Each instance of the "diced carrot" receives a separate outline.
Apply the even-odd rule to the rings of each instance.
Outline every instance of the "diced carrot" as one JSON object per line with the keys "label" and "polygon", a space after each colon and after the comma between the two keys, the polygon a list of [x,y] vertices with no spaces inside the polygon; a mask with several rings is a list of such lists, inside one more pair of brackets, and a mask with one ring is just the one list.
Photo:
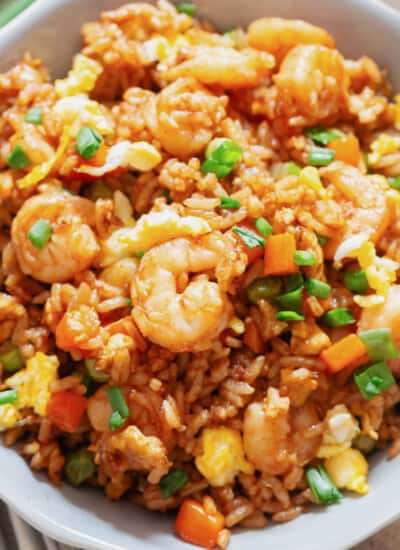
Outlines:
{"label": "diced carrot", "polygon": [[95,155],[88,161],[84,161],[83,164],[86,163],[96,166],[101,166],[105,164],[108,151],[108,149],[104,143],[105,142],[102,142],[99,147]]}
{"label": "diced carrot", "polygon": [[[264,246],[259,246],[252,248],[248,247],[241,238],[237,234],[233,233],[237,239],[248,258],[248,265],[250,265],[256,261],[264,256]],[[237,225],[238,227],[242,227],[250,230],[260,236],[262,236],[255,227],[254,223],[250,220],[245,220]]]}
{"label": "diced carrot", "polygon": [[328,148],[335,151],[335,160],[341,161],[345,163],[350,164],[357,167],[361,159],[361,154],[359,142],[356,136],[352,135],[349,135],[343,138],[332,140],[328,145]]}
{"label": "diced carrot", "polygon": [[351,366],[355,368],[364,362],[364,358],[368,361],[367,351],[361,339],[355,334],[350,334],[337,342],[328,348],[322,351],[321,358],[326,364],[328,368],[328,371],[334,374],[347,367]]}
{"label": "diced carrot", "polygon": [[299,268],[294,261],[293,256],[296,249],[296,244],[294,236],[289,233],[283,233],[281,234],[272,235],[266,239],[264,262],[264,271],[265,275],[287,275],[298,272]]}
{"label": "diced carrot", "polygon": [[244,344],[248,346],[254,353],[259,354],[264,353],[264,343],[262,337],[256,324],[251,318],[246,321],[246,328],[245,333],[243,339]]}
{"label": "diced carrot", "polygon": [[56,426],[61,430],[70,433],[76,432],[79,426],[87,405],[87,398],[73,391],[61,391],[59,392],[52,393],[47,406],[47,415],[55,426]]}
{"label": "diced carrot", "polygon": [[188,498],[183,501],[180,507],[175,523],[175,528],[177,533],[184,541],[210,549],[215,548],[219,533],[222,529],[224,525],[224,518],[220,513],[216,512],[212,515],[206,512],[201,504],[194,499]]}

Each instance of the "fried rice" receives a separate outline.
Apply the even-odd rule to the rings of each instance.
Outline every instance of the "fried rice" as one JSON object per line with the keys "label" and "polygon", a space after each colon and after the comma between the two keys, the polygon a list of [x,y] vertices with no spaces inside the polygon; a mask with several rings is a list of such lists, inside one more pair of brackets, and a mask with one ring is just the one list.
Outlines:
{"label": "fried rice", "polygon": [[83,25],[83,47],[65,78],[52,82],[42,62],[29,55],[0,77],[0,214],[1,218],[0,369],[0,427],[5,445],[15,445],[33,469],[46,471],[52,483],[99,486],[111,500],[126,498],[155,512],[178,509],[175,529],[182,539],[208,548],[228,546],[231,527],[262,528],[269,522],[288,522],[314,507],[336,503],[347,490],[362,495],[368,493],[368,455],[383,447],[393,459],[400,451],[399,399],[400,287],[397,283],[400,257],[400,97],[393,97],[386,75],[371,58],[344,59],[329,32],[305,22],[268,17],[223,34],[193,16],[194,5],[173,6],[162,0],[156,5],[135,3],[101,14],[99,21]]}

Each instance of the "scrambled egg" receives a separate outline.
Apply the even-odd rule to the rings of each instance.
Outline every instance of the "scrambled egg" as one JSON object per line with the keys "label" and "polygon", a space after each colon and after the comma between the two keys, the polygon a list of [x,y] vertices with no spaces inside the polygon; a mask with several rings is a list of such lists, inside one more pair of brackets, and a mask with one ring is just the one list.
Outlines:
{"label": "scrambled egg", "polygon": [[102,66],[96,61],[81,54],[75,56],[72,69],[68,72],[68,76],[64,79],[56,80],[55,85],[55,89],[58,96],[61,97],[69,96],[81,93],[88,93],[92,91],[96,83],[98,77],[102,71]]}
{"label": "scrambled egg", "polygon": [[142,216],[134,227],[124,227],[113,232],[102,244],[102,255],[101,264],[105,266],[109,265],[120,259],[131,256],[137,251],[146,251],[154,246],[175,238],[181,237],[198,236],[209,232],[211,229],[208,223],[203,219],[192,216],[188,216],[180,217],[173,209],[166,209],[159,212],[153,212]]}
{"label": "scrambled egg", "polygon": [[321,446],[318,452],[317,456],[321,458],[326,458],[338,455],[350,447],[354,438],[361,432],[357,421],[344,404],[340,404],[335,406],[327,412],[325,419],[325,429]]}
{"label": "scrambled egg", "polygon": [[52,110],[55,115],[59,117],[63,124],[69,126],[75,123],[76,120],[79,120],[80,126],[89,126],[97,130],[100,134],[105,135],[112,133],[114,128],[112,120],[107,114],[104,108],[98,102],[88,99],[90,98],[84,93],[65,97],[58,100],[55,104]]}
{"label": "scrambled egg", "polygon": [[163,61],[172,56],[177,54],[180,49],[190,46],[190,42],[187,37],[180,34],[174,37],[167,38],[161,35],[155,34],[150,39],[145,41],[142,45],[142,56],[144,61],[150,64],[157,61]]}
{"label": "scrambled egg", "polygon": [[388,258],[378,256],[376,252],[375,246],[369,239],[367,234],[357,234],[350,237],[341,244],[335,254],[335,266],[340,267],[342,258],[356,258],[360,265],[361,269],[365,270],[366,276],[370,287],[377,293],[365,296],[355,295],[353,300],[361,307],[371,307],[384,302],[391,286],[397,279],[396,271],[400,268],[400,264]]}
{"label": "scrambled egg", "polygon": [[162,158],[159,152],[154,146],[147,142],[143,141],[139,141],[134,143],[124,140],[114,145],[108,150],[105,162],[102,166],[82,165],[76,172],[95,177],[100,177],[119,168],[126,168],[146,172],[151,170],[161,162]]}
{"label": "scrambled egg", "polygon": [[367,461],[361,452],[355,449],[349,448],[339,454],[325,460],[325,467],[334,484],[339,488],[344,488],[363,495],[368,494],[369,488],[367,481],[368,465]]}
{"label": "scrambled egg", "polygon": [[205,428],[201,435],[201,441],[203,449],[203,453],[195,459],[197,468],[213,487],[222,486],[233,482],[235,477],[240,471],[249,474],[253,473],[254,468],[245,458],[243,445],[241,435],[235,430],[224,427]]}
{"label": "scrambled egg", "polygon": [[[377,256],[374,244],[370,241],[365,241],[357,251],[351,256],[357,258],[361,268],[365,270],[366,276],[370,287],[377,292],[378,297],[382,297],[381,302],[384,302],[383,298],[388,294],[391,285],[396,281],[397,277],[396,272],[399,267],[397,263],[387,258]],[[371,297],[355,296],[354,299],[356,303],[362,307],[368,307],[368,305],[375,305],[377,300],[364,300]]]}
{"label": "scrambled egg", "polygon": [[315,191],[320,198],[329,198],[329,194],[327,190],[323,186],[317,168],[311,166],[307,166],[301,170],[298,181],[300,185],[303,185]]}
{"label": "scrambled egg", "polygon": [[400,138],[398,137],[382,133],[371,145],[372,153],[369,154],[368,159],[368,164],[373,165],[378,164],[382,157],[387,154],[391,154],[397,152],[400,147]]}
{"label": "scrambled egg", "polygon": [[147,250],[158,244],[175,238],[192,236],[195,237],[210,232],[211,228],[207,221],[194,216],[180,216],[170,208],[158,212],[154,212],[141,216],[136,226],[122,236],[120,240],[128,244],[133,251],[138,250]]}
{"label": "scrambled egg", "polygon": [[35,413],[39,415],[44,416],[46,412],[47,404],[50,397],[49,385],[57,378],[57,371],[59,364],[58,358],[54,355],[50,356],[38,351],[34,356],[27,361],[26,367],[7,379],[6,384],[17,391],[18,399],[15,405],[17,409],[25,407],[32,407]]}
{"label": "scrambled egg", "polygon": [[0,432],[13,427],[21,417],[19,411],[18,413],[17,407],[13,404],[5,404],[0,406]]}

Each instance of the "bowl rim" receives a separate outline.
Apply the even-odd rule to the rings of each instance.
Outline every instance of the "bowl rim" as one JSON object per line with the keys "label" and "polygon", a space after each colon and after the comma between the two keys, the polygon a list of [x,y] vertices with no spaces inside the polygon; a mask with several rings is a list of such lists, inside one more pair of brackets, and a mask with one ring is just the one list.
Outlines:
{"label": "bowl rim", "polygon": [[[0,486],[0,497],[9,507],[29,524],[46,535],[65,544],[72,545],[89,550],[127,550],[123,546],[107,543],[96,537],[89,535],[78,528],[72,528],[50,517],[39,509],[30,506],[28,500],[23,498],[14,498],[8,494],[1,483]],[[11,36],[22,36],[24,32],[40,22],[42,18],[56,12],[62,6],[68,3],[68,0],[38,0],[30,5],[3,28],[0,34],[0,50],[6,46]],[[351,5],[370,12],[373,16],[382,20],[387,24],[389,17],[392,21],[392,25],[400,28],[400,11],[381,0],[345,0]],[[351,546],[359,543],[387,526],[400,517],[400,507],[387,513],[383,519],[378,519],[366,526],[363,532],[352,537]],[[324,550],[345,550],[349,547],[347,543],[336,546],[326,546]],[[118,0],[119,4],[128,3],[133,0]],[[196,548],[187,544],[187,548]]]}

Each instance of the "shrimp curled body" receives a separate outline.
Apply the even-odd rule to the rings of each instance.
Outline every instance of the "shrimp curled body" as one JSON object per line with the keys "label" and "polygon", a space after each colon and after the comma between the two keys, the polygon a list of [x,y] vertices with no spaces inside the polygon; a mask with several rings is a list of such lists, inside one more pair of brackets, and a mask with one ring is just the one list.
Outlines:
{"label": "shrimp curled body", "polygon": [[[21,208],[13,221],[11,233],[13,246],[22,272],[42,282],[51,283],[68,281],[76,274],[89,268],[99,251],[99,246],[91,226],[95,225],[95,204],[87,199],[60,192],[47,192],[28,199]],[[35,247],[29,239],[29,232],[32,227],[40,219],[45,219],[51,226],[51,236],[48,242],[41,248]]]}
{"label": "shrimp curled body", "polygon": [[253,402],[247,407],[244,417],[243,430],[244,446],[247,458],[257,469],[270,475],[280,475],[285,473],[295,464],[303,466],[314,457],[321,443],[321,436],[317,433],[313,433],[313,429],[319,424],[319,418],[313,404],[309,402],[300,408],[291,410],[289,397],[281,396],[278,389],[269,387],[266,398],[263,402]]}
{"label": "shrimp curled body", "polygon": [[[153,342],[175,352],[207,350],[211,343],[227,325],[232,313],[232,306],[225,293],[217,282],[210,281],[207,272],[216,268],[222,258],[220,252],[205,245],[208,236],[193,240],[178,238],[154,247],[144,255],[131,287],[131,294],[134,307],[132,314],[142,334]],[[196,274],[189,282],[189,274]],[[183,291],[178,292],[184,286]]]}

